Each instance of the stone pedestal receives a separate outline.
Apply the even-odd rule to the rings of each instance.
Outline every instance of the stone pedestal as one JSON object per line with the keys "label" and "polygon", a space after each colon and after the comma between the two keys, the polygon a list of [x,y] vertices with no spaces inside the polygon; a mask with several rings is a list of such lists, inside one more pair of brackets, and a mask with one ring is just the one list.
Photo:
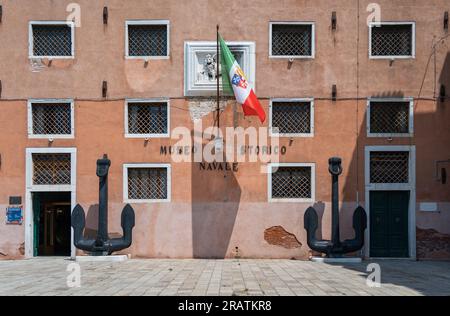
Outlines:
{"label": "stone pedestal", "polygon": [[122,262],[126,261],[130,259],[129,255],[115,255],[111,256],[77,256],[76,258],[76,262]]}
{"label": "stone pedestal", "polygon": [[358,257],[351,257],[333,258],[317,257],[313,257],[310,259],[312,262],[325,263],[334,263],[338,264],[343,263],[341,264],[347,263],[345,264],[352,263],[361,263],[362,261],[362,259]]}

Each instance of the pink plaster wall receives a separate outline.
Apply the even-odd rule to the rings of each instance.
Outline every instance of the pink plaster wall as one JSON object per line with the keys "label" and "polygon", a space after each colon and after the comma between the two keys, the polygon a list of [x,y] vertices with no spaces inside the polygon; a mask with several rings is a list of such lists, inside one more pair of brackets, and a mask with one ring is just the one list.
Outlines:
{"label": "pink plaster wall", "polygon": [[[257,93],[267,111],[270,97],[315,97],[315,137],[309,138],[281,139],[282,144],[289,148],[282,162],[316,162],[316,205],[324,210],[323,229],[324,237],[329,236],[331,190],[327,162],[329,156],[343,157],[344,172],[341,179],[343,238],[352,236],[350,218],[359,194],[359,203],[364,204],[364,145],[416,145],[417,159],[417,201],[440,202],[441,213],[417,213],[417,225],[422,228],[434,228],[444,233],[450,233],[449,185],[439,185],[434,176],[435,160],[449,159],[450,114],[449,103],[441,104],[433,100],[436,93],[434,81],[450,83],[449,40],[438,47],[436,58],[436,75],[431,67],[424,75],[433,39],[446,35],[442,27],[443,12],[450,9],[448,2],[443,0],[424,1],[378,1],[382,8],[382,19],[386,21],[416,21],[416,58],[411,60],[397,60],[391,66],[388,60],[368,60],[368,34],[365,8],[371,1],[360,1],[360,21],[358,25],[356,1],[304,0],[269,1],[265,0],[238,1],[200,0],[156,0],[151,2],[142,0],[78,1],[82,9],[82,26],[75,31],[76,58],[68,61],[53,61],[52,65],[36,73],[31,71],[28,55],[28,22],[32,20],[64,20],[67,14],[65,7],[73,1],[24,0],[18,1],[3,1],[3,21],[0,25],[0,78],[3,87],[0,102],[0,210],[5,210],[10,195],[25,195],[25,147],[48,147],[48,140],[27,139],[26,100],[30,98],[75,98],[75,140],[55,140],[52,147],[77,147],[77,200],[87,209],[97,203],[97,180],[94,161],[107,152],[113,163],[110,172],[110,232],[120,232],[120,212],[123,205],[122,165],[126,163],[171,162],[169,157],[159,155],[159,146],[174,144],[177,140],[153,139],[146,145],[142,139],[124,139],[124,98],[144,98],[165,97],[171,99],[171,126],[192,126],[188,111],[189,101],[183,97],[184,56],[184,41],[215,40],[215,25],[219,22],[224,39],[235,41],[256,41],[256,81]],[[310,204],[267,203],[267,176],[259,172],[260,164],[243,163],[236,174],[228,174],[226,178],[213,172],[198,172],[195,164],[172,164],[172,203],[134,205],[137,216],[134,243],[130,251],[136,257],[234,257],[237,246],[243,257],[307,258],[308,253],[303,226],[303,212]],[[414,138],[376,139],[366,137],[365,98],[372,96],[398,96],[417,97],[424,78],[421,100],[415,107]],[[142,60],[124,60],[124,32],[126,19],[170,19],[170,56],[168,60],[150,61],[146,68]],[[297,60],[289,70],[287,60],[269,59],[269,21],[314,21],[316,26],[316,58],[312,60]],[[24,226],[7,226],[0,220],[0,251],[12,258],[21,257],[20,247],[24,240]],[[290,250],[268,244],[264,239],[264,230],[279,225],[295,235],[304,246]],[[239,115],[239,126],[261,126],[255,118],[244,118]],[[224,126],[233,126],[233,115],[230,107],[221,119]],[[331,11],[337,11],[338,29],[334,33],[330,28]],[[337,84],[339,101],[320,100],[330,97],[332,84]],[[108,99],[101,99],[101,83],[108,80]],[[109,23],[103,26],[102,11],[106,4],[109,9]],[[204,125],[211,124],[211,116],[204,118]]]}

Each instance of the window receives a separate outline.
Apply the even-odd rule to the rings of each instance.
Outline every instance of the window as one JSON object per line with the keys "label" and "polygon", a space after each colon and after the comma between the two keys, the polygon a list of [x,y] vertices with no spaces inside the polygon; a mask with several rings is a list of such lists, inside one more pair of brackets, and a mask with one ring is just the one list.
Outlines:
{"label": "window", "polygon": [[140,138],[165,137],[169,137],[170,119],[169,101],[153,100],[129,100],[126,102],[125,115],[125,136],[128,137]]}
{"label": "window", "polygon": [[314,134],[314,103],[312,99],[272,99],[270,107],[270,130],[272,136],[289,136],[312,137]]}
{"label": "window", "polygon": [[171,172],[169,164],[128,164],[124,166],[124,198],[125,202],[132,203],[161,202],[170,201],[171,190],[170,189],[171,184],[170,175]]}
{"label": "window", "polygon": [[374,23],[370,24],[369,29],[370,33],[369,54],[371,58],[387,58],[391,59],[398,58],[415,58],[415,23],[409,22],[405,23],[399,22],[382,22],[381,25]]}
{"label": "window", "polygon": [[413,120],[414,104],[413,99],[369,99],[368,103],[367,118],[368,125],[367,128],[369,137],[409,137],[413,135]]}
{"label": "window", "polygon": [[33,153],[32,156],[33,170],[32,185],[71,185],[71,153]]}
{"label": "window", "polygon": [[405,151],[370,151],[370,183],[409,183],[409,152]]}
{"label": "window", "polygon": [[314,58],[315,52],[315,30],[314,23],[306,22],[270,22],[270,57],[275,58]]}
{"label": "window", "polygon": [[30,138],[74,138],[74,108],[72,100],[30,100],[28,103],[28,134]]}
{"label": "window", "polygon": [[268,183],[269,201],[276,202],[312,202],[315,198],[315,165],[310,163],[280,163],[278,164],[269,164],[269,174],[268,172],[269,179]]}
{"label": "window", "polygon": [[29,58],[74,58],[74,22],[53,22],[30,22],[29,27]]}
{"label": "window", "polygon": [[126,21],[126,58],[169,58],[169,21],[156,20],[152,21]]}

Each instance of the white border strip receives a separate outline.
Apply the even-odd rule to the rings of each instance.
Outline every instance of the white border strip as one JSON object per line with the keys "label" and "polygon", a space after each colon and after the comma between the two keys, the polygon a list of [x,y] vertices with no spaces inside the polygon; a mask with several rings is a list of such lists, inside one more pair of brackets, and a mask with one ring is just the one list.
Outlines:
{"label": "white border strip", "polygon": [[[125,138],[142,138],[146,139],[155,138],[169,138],[170,136],[171,121],[170,100],[168,99],[162,98],[160,99],[126,99],[124,109],[124,130]],[[130,133],[128,128],[129,124],[128,117],[128,107],[129,103],[159,103],[167,105],[167,133],[159,134],[134,134]]]}
{"label": "white border strip", "polygon": [[[75,59],[75,23],[72,21],[29,21],[29,30],[28,39],[29,45],[28,54],[30,59],[36,58],[57,59]],[[33,29],[33,25],[66,25],[71,27],[71,56],[34,56],[34,44]]]}
{"label": "white border strip", "polygon": [[[124,203],[136,204],[149,203],[163,203],[171,201],[171,164],[159,163],[129,163],[123,165],[123,197]],[[153,199],[137,200],[128,198],[128,168],[167,168],[167,199]]]}
{"label": "white border strip", "polygon": [[[125,23],[125,59],[142,59],[146,60],[157,59],[170,59],[170,20],[127,20]],[[128,26],[130,25],[165,25],[167,28],[167,49],[166,56],[129,56],[129,41]]]}
{"label": "white border strip", "polygon": [[[25,211],[25,258],[33,258],[33,238],[34,220],[33,216],[32,193],[35,192],[71,192],[71,213],[76,205],[76,158],[77,148],[26,148],[26,166]],[[36,153],[71,153],[71,185],[33,185],[32,179],[33,175],[33,169],[32,154]],[[76,254],[76,249],[73,242],[73,228],[71,228],[71,257],[74,258]]]}
{"label": "white border strip", "polygon": [[[370,259],[370,191],[410,191],[410,197],[408,217],[409,259],[416,259],[416,169],[416,150],[415,146],[408,146],[365,146],[365,207],[367,214],[367,228],[365,234],[365,256]],[[387,183],[389,184],[370,183],[370,153],[377,151],[398,151],[409,152],[409,183],[403,183],[395,184]]]}
{"label": "white border strip", "polygon": [[[314,98],[274,98],[270,100],[269,109],[269,136],[274,137],[314,137],[314,120],[315,122],[314,115]],[[272,116],[273,102],[287,102],[285,103],[294,102],[310,102],[310,133],[273,133]]]}
{"label": "white border strip", "polygon": [[[75,136],[75,117],[74,100],[72,99],[31,99],[27,101],[28,131],[28,138],[33,139],[73,139]],[[63,103],[70,104],[71,116],[71,134],[33,134],[33,125],[32,108],[33,104],[37,104],[40,103]]]}
{"label": "white border strip", "polygon": [[[268,202],[287,202],[291,203],[294,202],[307,203],[311,203],[315,202],[315,198],[316,176],[316,167],[315,163],[269,163],[267,172],[268,178]],[[272,198],[272,176],[274,169],[280,167],[311,167],[311,198],[298,198],[288,199],[276,198]]]}
{"label": "white border strip", "polygon": [[[315,43],[316,39],[315,32],[315,22],[301,21],[271,21],[269,24],[269,58],[280,59],[314,59],[315,57],[316,44]],[[291,55],[293,56],[285,55],[273,55],[272,50],[272,37],[273,25],[310,25],[312,34],[311,35],[311,55]]]}
{"label": "white border strip", "polygon": [[[416,53],[416,23],[414,22],[371,22],[369,25],[369,48],[368,46],[369,59],[388,59],[392,60],[397,59],[415,59]],[[372,53],[372,29],[375,27],[383,26],[384,25],[411,25],[412,27],[412,55],[402,56],[377,56],[379,55],[373,56]]]}
{"label": "white border strip", "polygon": [[[367,103],[366,119],[367,123],[367,137],[414,137],[414,99],[409,97],[403,98],[368,98]],[[409,129],[408,133],[370,133],[371,106],[372,102],[376,103],[377,102],[409,102]]]}

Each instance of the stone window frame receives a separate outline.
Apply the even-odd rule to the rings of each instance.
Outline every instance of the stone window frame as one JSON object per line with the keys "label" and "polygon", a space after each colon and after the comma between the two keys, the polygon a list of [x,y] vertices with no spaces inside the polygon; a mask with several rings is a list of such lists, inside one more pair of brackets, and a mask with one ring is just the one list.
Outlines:
{"label": "stone window frame", "polygon": [[[73,99],[29,99],[27,102],[27,120],[28,138],[31,139],[75,139],[75,108]],[[40,104],[38,103],[50,104],[52,103],[59,104],[63,103],[70,104],[71,116],[71,134],[34,134],[33,129],[33,115],[32,110],[33,104]]]}
{"label": "stone window frame", "polygon": [[[125,23],[125,59],[142,59],[147,60],[166,59],[170,59],[170,20],[126,20]],[[129,56],[129,33],[128,26],[130,25],[165,25],[167,28],[167,51],[165,56]]]}
{"label": "stone window frame", "polygon": [[[28,38],[29,46],[28,54],[30,59],[40,58],[53,59],[75,59],[75,23],[72,21],[30,21],[29,24]],[[68,25],[71,29],[71,56],[34,56],[34,42],[33,29],[33,25]]]}
{"label": "stone window frame", "polygon": [[[269,163],[267,167],[268,167],[267,171],[268,181],[267,180],[268,186],[268,202],[271,203],[314,203],[316,196],[316,163],[296,163],[291,162],[287,163]],[[280,167],[309,167],[311,170],[311,198],[272,198],[272,175],[275,169]]]}
{"label": "stone window frame", "polygon": [[[157,98],[153,99],[126,99],[124,109],[124,124],[125,138],[141,138],[145,139],[156,138],[170,138],[171,133],[170,130],[171,122],[170,99],[162,98]],[[167,108],[167,133],[155,134],[137,134],[129,133],[128,108],[130,103],[162,103],[166,104]]]}
{"label": "stone window frame", "polygon": [[[400,138],[401,137],[414,137],[414,98],[410,97],[405,97],[403,98],[368,98],[367,101],[366,122],[367,122],[366,126],[367,130],[367,137],[371,138],[382,137],[389,138],[396,137]],[[371,115],[371,106],[372,102],[409,102],[409,129],[408,133],[372,133],[370,125]]]}
{"label": "stone window frame", "polygon": [[[374,146],[365,146],[364,151],[364,166],[365,188],[365,207],[368,217],[368,227],[370,227],[370,191],[410,191],[410,197],[408,214],[409,258],[416,259],[416,164],[416,145],[376,145]],[[402,151],[409,152],[409,183],[371,183],[370,178],[370,161],[371,153],[376,151],[387,152],[389,151],[398,152]],[[366,229],[365,234],[365,256],[370,259],[370,229]]]}
{"label": "stone window frame", "polygon": [[[155,203],[166,203],[171,202],[171,195],[172,191],[171,188],[172,184],[171,177],[171,164],[165,163],[127,163],[123,165],[123,199],[124,203],[136,204]],[[128,190],[128,168],[167,168],[167,199],[129,199]]]}
{"label": "stone window frame", "polygon": [[[272,137],[314,137],[314,124],[315,120],[314,107],[314,98],[274,98],[270,100],[269,109],[269,135]],[[273,131],[272,120],[272,116],[273,102],[287,102],[285,103],[294,102],[310,102],[310,133],[278,133]]]}
{"label": "stone window frame", "polygon": [[[25,214],[24,218],[25,222],[25,254],[26,258],[33,258],[33,225],[34,221],[33,216],[33,204],[32,193],[37,192],[71,192],[71,211],[76,206],[77,198],[77,148],[73,147],[69,147],[47,148],[49,147],[31,148],[27,147],[25,151]],[[71,185],[33,185],[33,154],[42,154],[48,153],[53,154],[71,153]],[[71,248],[71,258],[75,258],[76,253],[76,249],[73,243],[73,239],[72,237]]]}
{"label": "stone window frame", "polygon": [[[278,59],[315,59],[316,49],[316,37],[315,22],[311,21],[271,21],[269,24],[269,58]],[[311,55],[273,55],[272,50],[273,25],[311,25]]]}
{"label": "stone window frame", "polygon": [[[369,30],[369,35],[368,37],[369,45],[368,47],[369,59],[387,59],[391,60],[400,59],[416,59],[416,22],[406,21],[398,21],[392,22],[384,21],[382,22],[370,22],[368,26]],[[411,55],[397,56],[388,55],[384,56],[376,56],[372,55],[372,29],[378,26],[382,26],[385,25],[411,25],[412,31],[412,48]]]}

